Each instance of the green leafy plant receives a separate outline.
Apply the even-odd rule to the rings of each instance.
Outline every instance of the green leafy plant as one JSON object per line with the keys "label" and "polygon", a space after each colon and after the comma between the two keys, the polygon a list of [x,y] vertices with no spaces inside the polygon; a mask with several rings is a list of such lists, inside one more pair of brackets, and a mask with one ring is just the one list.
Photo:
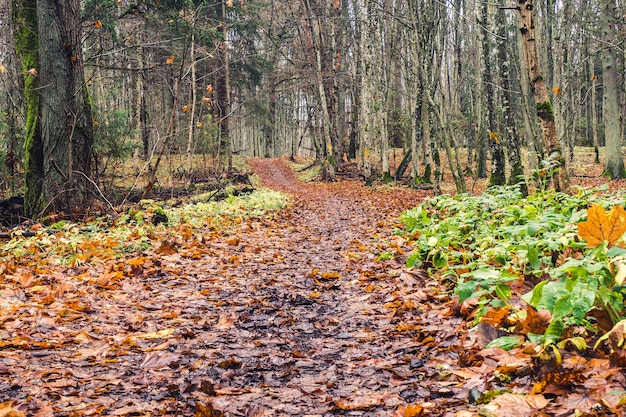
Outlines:
{"label": "green leafy plant", "polygon": [[[475,298],[478,305],[473,316],[477,322],[490,310],[507,306],[514,312],[510,283],[517,281],[539,281],[532,290],[521,298],[538,310],[546,310],[550,314],[549,324],[543,334],[527,334],[528,339],[546,345],[556,345],[561,340],[573,340],[574,333],[592,335],[609,331],[599,325],[598,315],[608,317],[613,325],[623,319],[626,270],[626,249],[621,248],[626,227],[626,211],[621,207],[618,196],[594,197],[592,190],[573,196],[550,191],[540,192],[525,198],[515,187],[493,187],[481,196],[440,196],[404,213],[401,219],[415,248],[406,261],[409,267],[423,268],[441,276],[457,278],[455,290],[460,302]],[[613,209],[607,212],[599,205],[590,205],[592,200],[606,208],[613,202]]]}

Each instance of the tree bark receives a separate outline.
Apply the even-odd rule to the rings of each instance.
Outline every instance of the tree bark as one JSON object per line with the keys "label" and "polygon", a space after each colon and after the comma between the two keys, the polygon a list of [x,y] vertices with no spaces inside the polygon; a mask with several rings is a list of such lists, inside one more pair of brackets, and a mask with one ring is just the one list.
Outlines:
{"label": "tree bark", "polygon": [[605,130],[605,145],[606,149],[605,174],[612,179],[617,179],[626,177],[626,171],[624,167],[624,159],[621,147],[622,143],[621,139],[620,116],[618,89],[618,78],[616,66],[616,46],[612,45],[616,38],[617,30],[615,26],[615,15],[616,5],[615,0],[603,0],[602,4],[601,23],[602,39],[607,42],[602,53],[603,83],[603,122]]}
{"label": "tree bark", "polygon": [[518,9],[521,21],[521,31],[524,49],[524,57],[536,105],[537,113],[540,122],[542,133],[543,144],[548,156],[543,162],[546,166],[547,174],[552,176],[552,182],[556,191],[568,192],[569,188],[569,179],[564,159],[559,142],[555,124],[552,104],[550,100],[545,82],[541,74],[537,52],[537,44],[535,36],[534,13],[534,5],[532,0],[518,0]]}
{"label": "tree bark", "polygon": [[506,38],[508,40],[506,15],[504,10],[498,10],[496,17],[496,28],[497,60],[499,72],[500,83],[502,87],[501,102],[501,107],[502,117],[506,134],[505,142],[507,146],[507,152],[510,168],[509,184],[514,185],[519,184],[521,192],[526,195],[528,190],[524,176],[524,171],[521,159],[521,142],[515,124],[514,112],[511,104],[512,100],[511,94],[512,88],[512,83],[510,77],[510,59],[507,49],[507,45]]}
{"label": "tree bark", "polygon": [[486,101],[486,124],[488,131],[488,141],[492,159],[491,166],[491,173],[489,179],[489,186],[500,185],[504,185],[506,181],[504,154],[503,146],[498,132],[495,108],[495,94],[493,86],[493,82],[491,64],[491,41],[489,38],[491,24],[489,17],[488,2],[483,2],[480,15],[479,22],[481,27],[482,49],[482,84],[485,92],[484,97]]}
{"label": "tree bark", "polygon": [[[93,134],[91,109],[84,77],[80,12],[79,0],[60,2],[53,0],[21,1],[17,16],[23,26],[16,36],[17,49],[25,53],[24,66],[26,73],[27,104],[26,175],[25,210],[27,215],[37,217],[48,212],[62,212],[71,213],[89,206],[93,198],[92,159]],[[38,42],[38,53],[34,53]],[[23,31],[32,31],[29,35]]]}

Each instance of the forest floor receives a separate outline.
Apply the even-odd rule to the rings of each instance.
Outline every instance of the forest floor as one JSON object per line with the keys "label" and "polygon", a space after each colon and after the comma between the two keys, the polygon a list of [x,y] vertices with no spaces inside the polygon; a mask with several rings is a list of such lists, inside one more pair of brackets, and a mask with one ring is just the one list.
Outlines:
{"label": "forest floor", "polygon": [[[115,267],[99,271],[95,279],[84,270],[38,271],[47,281],[19,277],[20,269],[5,270],[0,337],[0,415],[5,416],[237,416],[430,416],[463,417],[477,415],[478,406],[471,404],[474,393],[494,388],[493,371],[507,361],[520,362],[503,351],[480,357],[480,332],[471,331],[471,323],[462,318],[446,284],[429,278],[423,271],[406,269],[404,262],[411,247],[392,233],[400,213],[428,197],[427,192],[381,186],[374,191],[356,180],[331,183],[302,183],[281,160],[254,159],[249,163],[263,186],[290,194],[291,204],[271,217],[249,219],[226,231],[211,231],[194,246],[164,241],[153,256],[126,260],[123,278]],[[533,394],[523,399],[505,393],[499,406],[491,410],[493,416],[559,415],[559,411]],[[584,388],[575,392],[586,399]],[[571,406],[560,410],[571,415]],[[530,375],[520,375],[530,384]]]}

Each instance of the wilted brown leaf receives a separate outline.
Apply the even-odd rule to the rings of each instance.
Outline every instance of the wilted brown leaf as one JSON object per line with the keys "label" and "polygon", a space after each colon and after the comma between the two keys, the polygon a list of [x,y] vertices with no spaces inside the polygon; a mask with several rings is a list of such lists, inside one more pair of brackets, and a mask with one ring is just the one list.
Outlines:
{"label": "wilted brown leaf", "polygon": [[498,396],[484,407],[495,417],[527,417],[544,408],[551,402],[542,395],[522,395],[510,393],[505,393]]}

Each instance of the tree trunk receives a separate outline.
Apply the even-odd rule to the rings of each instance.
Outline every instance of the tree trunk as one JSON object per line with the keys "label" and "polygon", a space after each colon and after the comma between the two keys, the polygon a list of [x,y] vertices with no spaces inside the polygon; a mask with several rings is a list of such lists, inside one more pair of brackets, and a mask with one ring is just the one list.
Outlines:
{"label": "tree trunk", "polygon": [[607,43],[604,47],[602,54],[603,82],[603,120],[605,131],[605,145],[606,149],[605,174],[612,179],[617,179],[626,177],[626,172],[624,166],[624,160],[621,147],[622,142],[621,139],[620,116],[618,89],[618,77],[616,65],[616,52],[612,42],[616,39],[617,30],[615,26],[615,15],[616,5],[615,0],[603,0],[602,5],[603,11],[601,14],[601,28],[603,41]]}
{"label": "tree trunk", "polygon": [[552,182],[556,191],[568,192],[569,188],[569,179],[564,159],[559,142],[555,124],[553,110],[545,82],[541,74],[537,53],[537,44],[535,36],[534,15],[534,9],[533,0],[518,0],[518,8],[521,20],[521,25],[520,29],[522,36],[524,48],[524,57],[529,78],[536,104],[537,112],[542,131],[543,145],[549,156],[543,162],[546,166],[547,174],[552,176]]}
{"label": "tree trunk", "polygon": [[5,118],[6,128],[6,158],[3,162],[7,169],[7,181],[11,195],[15,194],[20,187],[21,182],[18,175],[22,153],[21,146],[23,145],[19,139],[23,137],[24,128],[23,107],[23,81],[20,76],[21,72],[16,57],[13,26],[11,11],[11,0],[0,0],[0,32],[5,36],[0,47],[0,114]]}
{"label": "tree trunk", "polygon": [[506,15],[504,10],[498,10],[496,18],[496,28],[497,60],[499,72],[500,83],[502,87],[501,102],[501,107],[502,117],[506,134],[505,142],[507,146],[507,152],[510,168],[509,184],[514,185],[519,184],[521,192],[526,195],[528,192],[524,175],[524,171],[521,159],[521,142],[515,124],[514,111],[511,105],[512,100],[511,93],[513,89],[510,77],[510,59],[507,49],[507,44],[506,40],[508,39]]}
{"label": "tree trunk", "polygon": [[[89,206],[93,196],[92,161],[92,147],[93,143],[92,118],[84,76],[79,0],[70,0],[60,3],[54,0],[22,1],[17,8],[17,17],[22,26],[16,37],[17,48],[24,54],[24,67],[26,71],[27,106],[26,175],[25,210],[27,215],[36,217],[48,212],[62,212],[71,213]],[[38,41],[38,58],[35,50]]]}
{"label": "tree trunk", "polygon": [[491,64],[491,42],[489,38],[490,28],[488,2],[483,2],[480,15],[479,21],[481,28],[482,48],[482,84],[485,92],[484,97],[486,101],[486,125],[488,130],[489,146],[491,153],[492,160],[491,167],[491,173],[489,179],[489,186],[502,185],[506,184],[505,171],[504,152],[497,126],[495,107],[495,102]]}

